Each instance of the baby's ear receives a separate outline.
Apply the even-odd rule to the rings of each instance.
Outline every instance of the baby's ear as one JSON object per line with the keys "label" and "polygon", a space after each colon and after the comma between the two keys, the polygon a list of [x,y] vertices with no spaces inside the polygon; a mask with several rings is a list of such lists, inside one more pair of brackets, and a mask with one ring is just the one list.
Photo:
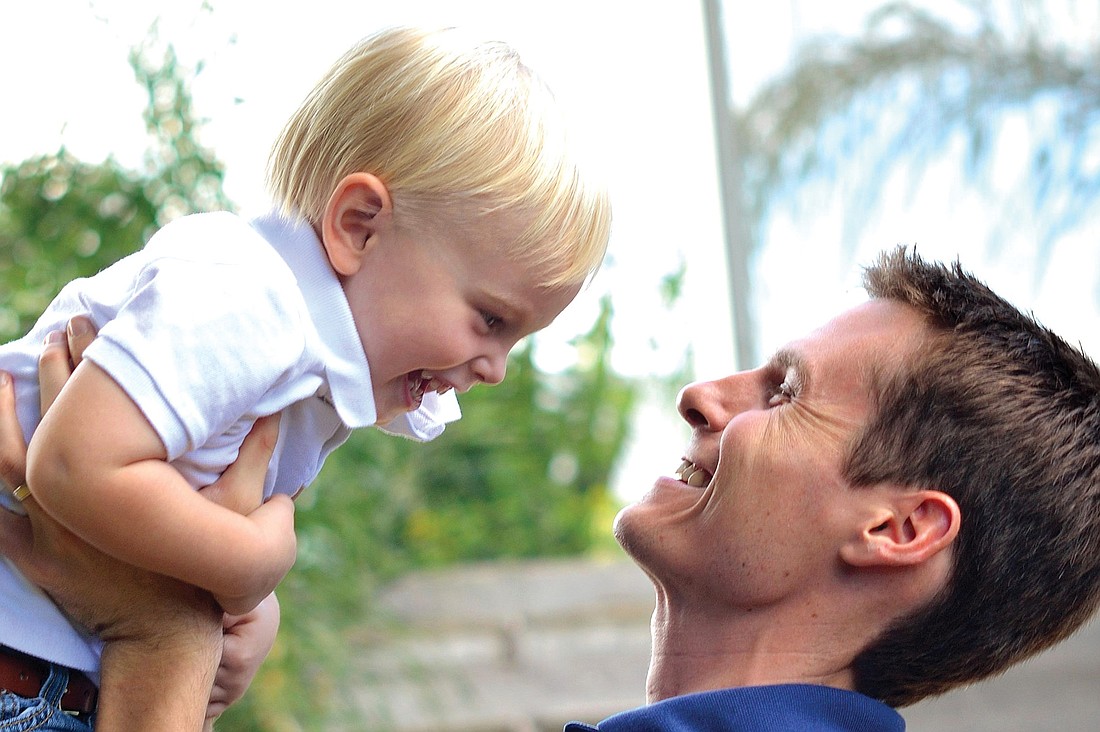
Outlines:
{"label": "baby's ear", "polygon": [[326,206],[321,223],[322,241],[334,270],[340,275],[349,276],[358,271],[366,254],[371,250],[379,234],[392,227],[393,210],[392,199],[386,185],[375,175],[368,173],[354,173],[345,177],[337,184]]}
{"label": "baby's ear", "polygon": [[[863,567],[896,567],[917,565],[930,559],[951,545],[957,536],[961,525],[961,511],[951,496],[936,490],[886,489],[880,491],[880,499],[868,512],[858,533],[841,550],[841,558],[849,565]],[[858,490],[877,491],[874,487]]]}

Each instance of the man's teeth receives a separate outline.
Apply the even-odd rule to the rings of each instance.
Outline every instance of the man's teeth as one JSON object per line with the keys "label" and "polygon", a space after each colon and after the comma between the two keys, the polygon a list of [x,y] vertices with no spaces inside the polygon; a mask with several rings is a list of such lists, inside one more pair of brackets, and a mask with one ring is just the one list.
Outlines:
{"label": "man's teeth", "polygon": [[682,481],[692,487],[705,487],[709,483],[711,476],[708,471],[695,465],[693,462],[685,459],[679,468],[675,471],[675,475]]}

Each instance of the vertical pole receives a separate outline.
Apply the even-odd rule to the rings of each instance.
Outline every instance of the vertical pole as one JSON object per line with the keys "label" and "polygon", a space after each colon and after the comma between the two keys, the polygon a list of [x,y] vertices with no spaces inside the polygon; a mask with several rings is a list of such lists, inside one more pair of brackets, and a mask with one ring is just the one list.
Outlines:
{"label": "vertical pole", "polygon": [[754,323],[751,308],[751,286],[749,274],[749,262],[753,247],[751,227],[746,215],[741,150],[742,139],[734,111],[729,67],[722,13],[722,0],[703,0],[704,20],[718,166],[719,186],[725,243],[733,334],[735,369],[751,368],[756,363]]}

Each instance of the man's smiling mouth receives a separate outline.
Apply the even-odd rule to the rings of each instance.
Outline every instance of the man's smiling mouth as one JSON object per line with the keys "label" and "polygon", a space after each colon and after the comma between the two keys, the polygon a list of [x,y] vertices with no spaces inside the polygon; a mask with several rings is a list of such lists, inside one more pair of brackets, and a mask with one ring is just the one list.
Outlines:
{"label": "man's smiling mouth", "polygon": [[700,467],[693,462],[685,458],[680,466],[675,472],[676,477],[684,483],[692,487],[699,488],[704,488],[709,485],[712,475],[705,469]]}

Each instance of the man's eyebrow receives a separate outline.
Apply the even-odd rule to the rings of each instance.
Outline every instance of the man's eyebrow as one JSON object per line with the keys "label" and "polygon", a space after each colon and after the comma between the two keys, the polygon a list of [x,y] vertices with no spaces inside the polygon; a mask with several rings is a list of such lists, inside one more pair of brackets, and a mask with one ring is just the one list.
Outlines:
{"label": "man's eyebrow", "polygon": [[809,375],[809,367],[802,354],[790,348],[785,347],[778,350],[768,361],[767,368],[771,370],[785,372],[791,370],[795,371],[795,377],[804,388],[807,384]]}

